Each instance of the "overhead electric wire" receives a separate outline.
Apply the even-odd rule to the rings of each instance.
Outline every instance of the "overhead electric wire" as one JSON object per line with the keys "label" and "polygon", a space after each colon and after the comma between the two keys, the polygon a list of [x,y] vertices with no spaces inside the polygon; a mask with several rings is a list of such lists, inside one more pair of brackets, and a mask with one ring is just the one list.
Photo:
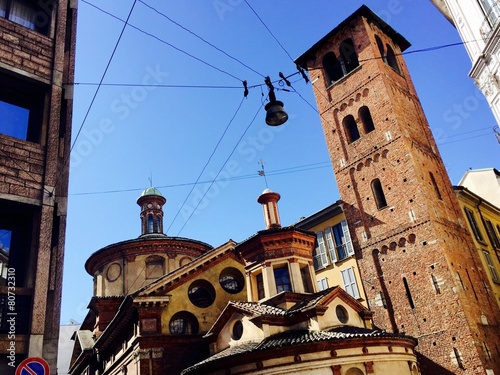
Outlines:
{"label": "overhead electric wire", "polygon": [[292,61],[293,62],[294,60],[288,52],[272,32],[267,26],[257,13],[251,6],[248,2],[249,1],[245,0],[245,2],[262,24],[274,39],[282,49]]}
{"label": "overhead electric wire", "polygon": [[239,63],[243,66],[265,79],[265,75],[257,71],[249,66],[238,59],[230,55],[223,50],[213,44],[197,34],[172,19],[168,16],[142,0],[139,0],[139,2],[154,11],[168,20],[172,23],[201,40],[202,41],[231,59]]}
{"label": "overhead electric wire", "polygon": [[191,189],[188,193],[180,208],[177,212],[171,223],[167,229],[166,234],[168,232],[180,213],[182,208],[186,203],[191,194],[198,183],[201,177],[208,166],[211,160],[214,155],[227,132],[230,126],[233,122],[240,110],[244,100],[243,96],[236,110],[223,132],[204,166],[200,172],[196,180]]}
{"label": "overhead electric wire", "polygon": [[102,75],[97,88],[94,94],[90,104],[87,110],[81,125],[78,130],[73,143],[71,146],[70,151],[71,152],[76,143],[77,140],[81,132],[95,101],[95,100],[102,85],[104,79],[110,66],[117,49],[129,20],[133,10],[137,1],[138,0],[134,0],[134,1],[128,15],[126,20],[119,35],[112,52],[110,58],[109,58],[104,71]]}
{"label": "overhead electric wire", "polygon": [[262,108],[262,105],[260,105],[254,116],[236,143],[234,147],[220,168],[210,185],[201,198],[186,220],[185,222],[176,235],[179,235],[187,224],[196,210],[204,199],[206,195],[227,163],[237,148],[239,144],[256,118]]}
{"label": "overhead electric wire", "polygon": [[[330,160],[308,164],[269,171],[265,171],[267,175],[277,175],[300,172],[322,168],[331,166]],[[107,194],[131,192],[142,191],[145,189],[141,188],[119,189],[102,191],[71,193],[70,196],[79,196],[92,195]],[[174,188],[188,186],[213,183],[214,180],[202,180],[204,181],[182,183],[165,185],[156,185],[155,187],[159,189],[168,188]],[[255,178],[260,178],[256,173],[228,178],[228,181],[232,181]]]}
{"label": "overhead electric wire", "polygon": [[[160,42],[194,59],[208,66],[241,82],[244,80],[202,59],[166,41],[157,36],[146,31],[132,24],[128,24],[129,28],[130,27],[150,37],[155,39]],[[122,22],[125,22],[120,18],[112,14],[89,2],[85,0],[80,0],[83,2],[91,6],[104,13],[109,15],[118,20]],[[127,22],[128,23],[128,18]]]}

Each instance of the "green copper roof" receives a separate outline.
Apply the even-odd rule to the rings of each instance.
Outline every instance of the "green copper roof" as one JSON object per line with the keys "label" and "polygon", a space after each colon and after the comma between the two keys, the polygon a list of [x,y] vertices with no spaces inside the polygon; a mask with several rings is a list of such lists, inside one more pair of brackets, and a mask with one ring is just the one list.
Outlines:
{"label": "green copper roof", "polygon": [[153,196],[151,195],[158,196],[162,196],[161,192],[157,189],[153,187],[150,187],[146,189],[141,193],[141,197],[144,196]]}

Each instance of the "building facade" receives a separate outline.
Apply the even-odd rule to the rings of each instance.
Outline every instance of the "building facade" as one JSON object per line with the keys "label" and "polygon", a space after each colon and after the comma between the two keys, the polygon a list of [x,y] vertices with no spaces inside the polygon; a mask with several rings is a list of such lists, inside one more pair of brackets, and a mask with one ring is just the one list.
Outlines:
{"label": "building facade", "polygon": [[94,295],[89,304],[89,311],[80,328],[73,337],[75,341],[69,369],[69,374],[178,374],[185,368],[205,358],[209,354],[208,344],[202,337],[211,327],[229,300],[245,301],[247,297],[243,264],[233,251],[237,243],[230,241],[216,248],[200,241],[181,237],[171,237],[163,234],[163,206],[166,200],[157,189],[150,187],[143,192],[137,201],[140,207],[141,233],[140,237],[109,245],[93,253],[84,265],[94,282]]}
{"label": "building facade", "polygon": [[487,99],[498,125],[500,121],[500,25],[500,4],[495,0],[430,0],[440,11],[456,28],[464,44],[472,63],[472,67],[469,74]]}
{"label": "building facade", "polygon": [[314,214],[302,219],[293,226],[301,229],[305,229],[316,233],[316,246],[313,254],[315,275],[317,286],[319,291],[326,289],[333,286],[341,286],[347,293],[367,307],[368,305],[355,255],[350,233],[346,219],[342,209],[342,202],[338,201],[333,204],[325,208]]}
{"label": "building facade", "polygon": [[493,296],[500,307],[500,206],[491,203],[489,199],[496,200],[500,199],[500,186],[498,183],[499,173],[494,169],[468,170],[458,185],[453,187],[459,203],[464,215],[465,221],[474,241],[474,245],[477,251],[487,277],[483,286],[485,290]]}
{"label": "building facade", "polygon": [[404,332],[418,339],[419,360],[423,374],[455,374],[500,373],[498,325],[499,309],[491,294],[481,286],[488,280],[466,226],[462,214],[401,53],[411,44],[364,5],[297,59],[298,64],[309,71],[337,183],[369,306],[373,312],[375,325],[391,332]]}
{"label": "building facade", "polygon": [[76,0],[29,1],[6,0],[0,2],[0,240],[0,374],[13,374],[20,361],[28,357],[43,357],[49,364],[51,373],[56,373],[61,297],[68,183],[72,109],[72,87],[74,71],[76,21]]}

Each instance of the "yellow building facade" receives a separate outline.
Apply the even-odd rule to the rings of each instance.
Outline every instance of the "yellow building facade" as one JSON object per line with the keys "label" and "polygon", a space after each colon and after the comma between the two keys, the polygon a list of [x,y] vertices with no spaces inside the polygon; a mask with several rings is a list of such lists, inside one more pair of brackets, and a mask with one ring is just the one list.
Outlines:
{"label": "yellow building facade", "polygon": [[500,207],[495,206],[487,200],[476,194],[467,188],[462,186],[455,186],[454,190],[458,199],[461,210],[463,211],[466,224],[474,240],[474,245],[478,252],[487,280],[483,280],[483,285],[476,287],[481,287],[494,296],[497,303],[500,307]]}
{"label": "yellow building facade", "polygon": [[314,252],[314,265],[316,282],[319,291],[326,289],[333,286],[340,286],[352,296],[360,302],[366,307],[368,307],[367,301],[363,287],[361,277],[354,254],[351,237],[345,216],[342,209],[342,202],[338,201],[333,204],[308,217],[301,219],[294,227],[308,230],[316,233],[316,246]]}

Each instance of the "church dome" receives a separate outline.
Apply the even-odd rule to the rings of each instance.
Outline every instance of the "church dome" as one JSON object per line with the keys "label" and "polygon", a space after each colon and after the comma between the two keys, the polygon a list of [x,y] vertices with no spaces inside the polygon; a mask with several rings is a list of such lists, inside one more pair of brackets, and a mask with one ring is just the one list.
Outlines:
{"label": "church dome", "polygon": [[141,197],[146,196],[162,196],[161,192],[157,189],[153,187],[148,187],[148,188],[144,190],[141,194]]}

